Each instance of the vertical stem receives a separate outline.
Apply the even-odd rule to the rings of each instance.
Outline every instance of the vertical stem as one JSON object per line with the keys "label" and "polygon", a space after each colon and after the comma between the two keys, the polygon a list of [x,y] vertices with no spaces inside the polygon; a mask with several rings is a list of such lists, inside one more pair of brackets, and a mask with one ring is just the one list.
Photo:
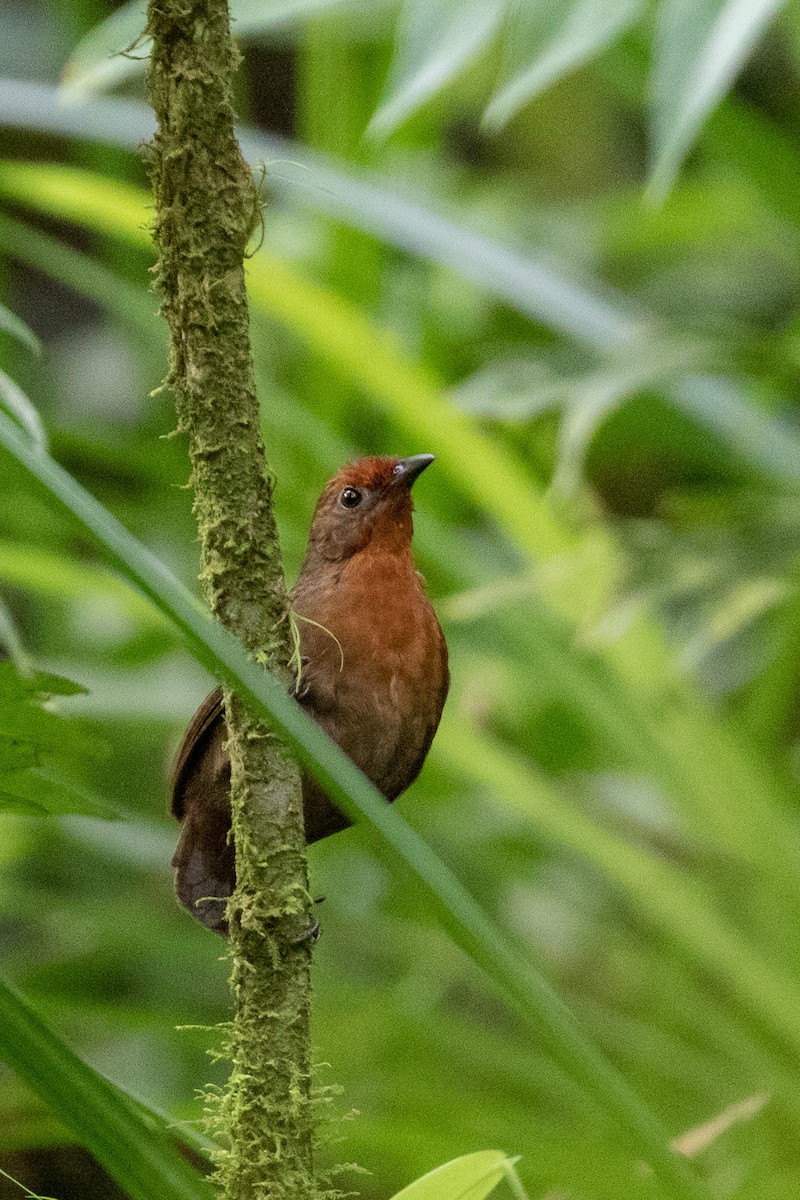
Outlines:
{"label": "vertical stem", "polygon": [[[148,28],[154,44],[148,85],[159,128],[150,153],[159,257],[157,279],[172,337],[168,383],[175,395],[179,430],[188,436],[205,593],[214,612],[267,667],[285,676],[289,652],[288,604],[272,505],[272,478],[266,470],[253,372],[242,258],[258,214],[258,196],[234,135],[231,88],[238,57],[232,41],[226,0],[150,0]],[[227,1144],[216,1167],[220,1194],[228,1200],[299,1200],[315,1196],[309,1092],[310,947],[301,935],[309,923],[306,860],[299,775],[296,765],[273,735],[249,717],[235,697],[226,696],[238,884],[229,906],[234,1017],[229,1045],[232,1067],[228,1088],[210,1117]]]}

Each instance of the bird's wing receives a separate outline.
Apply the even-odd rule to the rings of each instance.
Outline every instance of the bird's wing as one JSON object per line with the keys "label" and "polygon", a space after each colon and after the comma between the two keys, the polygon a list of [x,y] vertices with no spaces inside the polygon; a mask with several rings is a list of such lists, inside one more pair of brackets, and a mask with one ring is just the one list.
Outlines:
{"label": "bird's wing", "polygon": [[219,685],[204,700],[194,715],[186,731],[172,770],[171,777],[172,812],[176,818],[182,819],[184,815],[184,799],[185,789],[189,774],[203,751],[208,737],[219,721],[224,719],[223,689]]}

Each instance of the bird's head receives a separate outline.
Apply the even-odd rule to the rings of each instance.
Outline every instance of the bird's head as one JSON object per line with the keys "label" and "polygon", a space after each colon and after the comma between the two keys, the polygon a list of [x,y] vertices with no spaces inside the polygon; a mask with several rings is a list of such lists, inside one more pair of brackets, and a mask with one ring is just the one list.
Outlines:
{"label": "bird's head", "polygon": [[324,489],[317,504],[309,537],[309,552],[331,561],[342,561],[370,545],[397,552],[409,548],[412,535],[412,508],[411,487],[422,471],[434,461],[434,455],[423,454],[407,458],[387,457],[365,457],[343,467]]}

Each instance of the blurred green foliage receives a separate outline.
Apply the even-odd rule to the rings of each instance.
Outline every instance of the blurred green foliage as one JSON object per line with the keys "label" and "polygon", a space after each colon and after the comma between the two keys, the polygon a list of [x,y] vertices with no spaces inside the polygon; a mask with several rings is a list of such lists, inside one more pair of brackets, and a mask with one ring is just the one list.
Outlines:
{"label": "blurred green foliage", "polygon": [[[289,5],[251,5],[239,106],[250,127],[290,135],[327,159],[267,143],[263,249],[251,262],[255,353],[289,577],[297,571],[316,494],[336,467],[355,453],[436,453],[440,462],[418,487],[415,546],[450,642],[454,693],[428,765],[400,808],[577,1012],[583,1028],[676,1136],[730,1109],[730,1125],[697,1154],[712,1196],[780,1200],[800,1190],[800,1016],[798,764],[800,245],[800,9],[795,5],[558,3],[552,24],[503,24],[506,5],[295,4],[303,19],[276,21]],[[211,682],[166,625],[106,567],[99,552],[4,453],[0,470],[0,630],[12,654],[88,689],[47,706],[88,741],[68,765],[70,786],[128,815],[123,821],[0,813],[0,941],[6,973],[95,1068],[177,1119],[198,1119],[197,1089],[225,1075],[205,1054],[229,1008],[221,946],[173,905],[168,865],[176,835],[165,815],[165,772],[181,728]],[[82,37],[109,14],[101,0],[13,0],[4,7],[2,113],[0,367],[17,392],[0,391],[30,430],[38,413],[53,454],[191,587],[197,566],[185,451],[163,392],[165,340],[147,284],[151,255],[130,185],[142,185],[140,78],[123,83],[128,102],[100,95],[60,109],[54,84]],[[366,1168],[351,1185],[366,1198],[386,1197],[438,1163],[493,1146],[515,1156],[528,1195],[601,1199],[660,1195],[585,1092],[562,1074],[356,828],[310,850],[323,934],[315,953],[315,1029],[320,1085],[341,1084],[326,1157]],[[2,1071],[0,1149],[23,1168],[69,1135],[15,1075]],[[24,320],[44,346],[35,357],[6,311]]]}

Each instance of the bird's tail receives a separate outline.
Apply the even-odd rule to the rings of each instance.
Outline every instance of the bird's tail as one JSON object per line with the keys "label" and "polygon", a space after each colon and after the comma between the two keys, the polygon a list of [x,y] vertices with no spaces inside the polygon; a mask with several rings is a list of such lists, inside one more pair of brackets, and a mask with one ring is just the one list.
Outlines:
{"label": "bird's tail", "polygon": [[233,846],[219,837],[219,827],[215,830],[206,823],[200,827],[189,812],[184,821],[182,831],[172,863],[175,870],[175,888],[178,899],[195,918],[222,936],[227,937],[226,905],[235,885],[235,867]]}

